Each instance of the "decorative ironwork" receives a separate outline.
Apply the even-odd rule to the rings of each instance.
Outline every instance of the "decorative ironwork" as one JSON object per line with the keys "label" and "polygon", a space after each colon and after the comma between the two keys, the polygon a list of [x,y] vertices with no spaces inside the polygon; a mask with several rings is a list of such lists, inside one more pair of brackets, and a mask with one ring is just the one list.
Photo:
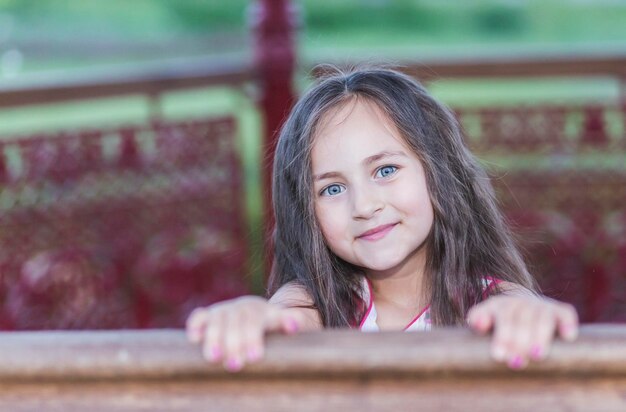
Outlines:
{"label": "decorative ironwork", "polygon": [[[234,119],[227,118],[101,130],[79,131],[9,139],[0,142],[0,327],[9,329],[164,327],[181,326],[191,308],[248,292],[244,275],[247,253],[242,205],[242,175],[234,144]],[[580,106],[456,110],[471,146],[490,168],[497,195],[520,240],[533,271],[547,294],[576,305],[583,321],[626,321],[626,148],[624,107]]]}
{"label": "decorative ironwork", "polygon": [[561,106],[535,105],[531,106],[472,108],[455,109],[456,114],[467,132],[470,146],[479,153],[554,155],[576,155],[598,150],[613,150],[626,151],[626,107],[597,105]]}
{"label": "decorative ironwork", "polygon": [[491,169],[495,188],[505,213],[513,225],[532,269],[547,295],[575,304],[583,321],[626,322],[626,107],[593,106],[547,106],[456,110],[466,131],[469,144]]}
{"label": "decorative ironwork", "polygon": [[239,295],[248,291],[243,278],[247,255],[241,167],[235,147],[235,121],[231,118],[172,123],[167,122],[108,130],[78,131],[2,140],[0,146],[0,325],[4,329],[168,327],[182,326],[187,315],[194,307]]}

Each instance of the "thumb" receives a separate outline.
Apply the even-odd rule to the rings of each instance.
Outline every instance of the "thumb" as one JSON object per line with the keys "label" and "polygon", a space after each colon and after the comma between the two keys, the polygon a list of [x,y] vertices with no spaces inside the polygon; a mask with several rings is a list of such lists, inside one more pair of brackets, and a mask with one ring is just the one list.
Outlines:
{"label": "thumb", "polygon": [[266,329],[267,331],[278,332],[289,334],[295,333],[301,330],[304,323],[303,315],[297,309],[289,308],[274,308],[269,315],[267,320]]}
{"label": "thumb", "polygon": [[573,306],[566,304],[560,304],[555,311],[558,333],[560,337],[567,341],[573,341],[577,338],[579,326],[579,322],[577,313]]}
{"label": "thumb", "polygon": [[491,305],[489,305],[489,302],[483,302],[471,308],[467,316],[467,322],[470,328],[476,331],[481,334],[487,333],[493,328],[495,321],[495,314]]}

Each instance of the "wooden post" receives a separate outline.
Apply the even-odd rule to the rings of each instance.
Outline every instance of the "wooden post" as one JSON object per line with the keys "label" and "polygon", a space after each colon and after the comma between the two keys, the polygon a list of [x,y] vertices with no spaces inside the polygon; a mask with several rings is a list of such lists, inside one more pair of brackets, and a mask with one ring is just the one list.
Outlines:
{"label": "wooden post", "polygon": [[605,129],[604,114],[604,107],[596,104],[591,104],[584,107],[585,122],[584,120],[583,142],[589,144],[596,146],[605,146],[608,142],[608,137]]}
{"label": "wooden post", "polygon": [[270,236],[273,225],[273,215],[271,205],[271,175],[274,151],[278,132],[293,103],[294,95],[292,84],[296,64],[295,35],[297,17],[295,6],[288,0],[261,0],[254,3],[251,12],[251,26],[254,36],[254,59],[260,90],[258,103],[264,123],[264,133],[262,169],[264,234],[265,250],[265,273],[268,275],[272,259]]}
{"label": "wooden post", "polygon": [[5,156],[5,147],[4,145],[0,145],[0,183],[4,184],[4,183],[8,182],[9,178],[8,168],[6,163]]}

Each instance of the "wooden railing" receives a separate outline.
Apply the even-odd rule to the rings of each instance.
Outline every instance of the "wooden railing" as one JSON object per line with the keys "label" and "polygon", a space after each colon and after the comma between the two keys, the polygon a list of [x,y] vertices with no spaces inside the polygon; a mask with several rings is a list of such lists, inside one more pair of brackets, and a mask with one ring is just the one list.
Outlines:
{"label": "wooden railing", "polygon": [[444,329],[426,333],[391,333],[365,334],[354,331],[330,331],[289,336],[269,336],[265,359],[234,374],[202,361],[199,347],[187,343],[183,332],[178,330],[95,332],[24,332],[0,333],[0,410],[13,411],[61,410],[66,411],[213,411],[312,411],[316,410],[401,411],[626,411],[626,326],[595,325],[583,327],[576,343],[556,342],[548,359],[520,371],[513,371],[489,359],[489,339],[462,329]]}
{"label": "wooden railing", "polygon": [[[626,82],[626,50],[622,49],[606,51],[590,50],[583,50],[576,52],[564,50],[534,51],[520,51],[515,49],[508,52],[489,53],[479,52],[470,54],[466,53],[444,57],[420,57],[408,59],[391,59],[398,69],[422,81],[428,81],[445,78],[513,78],[564,77],[570,76],[581,77],[613,77],[622,83]],[[317,68],[313,75],[319,75],[325,71],[323,66]],[[339,66],[345,65],[346,61],[334,61]],[[306,65],[315,68],[318,62]]]}
{"label": "wooden railing", "polygon": [[509,55],[488,56],[474,55],[469,58],[458,57],[454,58],[426,60],[417,64],[409,61],[404,67],[405,72],[423,80],[428,80],[439,78],[461,77],[465,78],[532,77],[555,77],[576,76],[580,77],[595,76],[607,76],[617,78],[622,82],[626,81],[626,52],[622,50],[603,53],[595,51],[576,53],[564,51],[552,51],[548,53],[532,52],[515,52]]}
{"label": "wooden railing", "polygon": [[84,99],[90,99],[137,94],[158,98],[161,94],[172,90],[220,85],[239,86],[251,81],[254,73],[252,64],[244,58],[212,58],[172,60],[140,65],[129,64],[88,70],[80,69],[61,72],[46,72],[23,75],[18,78],[0,82],[0,108],[39,104],[53,103]]}

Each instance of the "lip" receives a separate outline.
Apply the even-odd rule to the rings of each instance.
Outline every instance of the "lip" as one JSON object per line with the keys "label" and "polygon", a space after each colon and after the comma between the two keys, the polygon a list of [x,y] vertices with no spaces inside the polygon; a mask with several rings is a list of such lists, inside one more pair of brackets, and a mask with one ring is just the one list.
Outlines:
{"label": "lip", "polygon": [[383,238],[388,233],[395,227],[397,223],[392,224],[380,225],[363,233],[357,237],[358,239],[371,240],[377,240]]}

